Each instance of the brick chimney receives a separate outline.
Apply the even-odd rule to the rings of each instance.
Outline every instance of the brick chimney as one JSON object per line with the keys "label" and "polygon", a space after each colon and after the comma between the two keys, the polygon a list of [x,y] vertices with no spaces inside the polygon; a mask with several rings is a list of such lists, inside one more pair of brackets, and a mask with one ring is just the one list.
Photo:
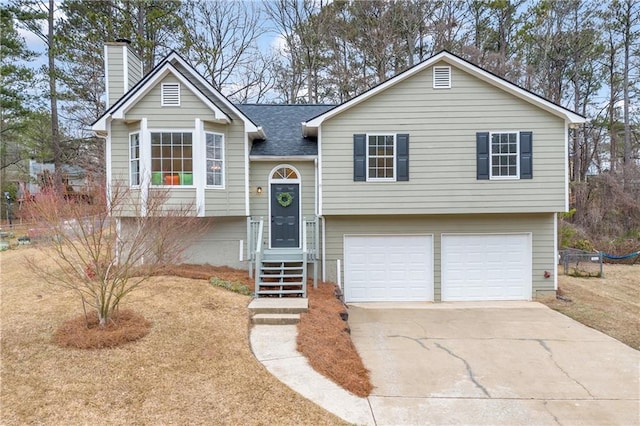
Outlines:
{"label": "brick chimney", "polygon": [[114,42],[106,42],[104,50],[106,101],[107,108],[114,104],[138,82],[143,77],[143,67],[142,62],[130,45],[130,41],[125,39],[118,39]]}

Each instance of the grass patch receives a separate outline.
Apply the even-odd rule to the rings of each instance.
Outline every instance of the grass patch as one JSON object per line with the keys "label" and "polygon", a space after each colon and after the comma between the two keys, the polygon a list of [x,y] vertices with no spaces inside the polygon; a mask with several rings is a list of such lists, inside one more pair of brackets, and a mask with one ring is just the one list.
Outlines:
{"label": "grass patch", "polygon": [[209,281],[211,285],[215,287],[219,287],[239,294],[249,296],[253,294],[252,290],[246,285],[238,281],[229,281],[216,277],[212,277]]}
{"label": "grass patch", "polygon": [[[307,425],[346,424],[339,419],[293,391],[270,374],[251,352],[248,336],[248,297],[211,286],[207,280],[212,276],[222,277],[221,273],[207,274],[206,280],[164,276],[152,278],[123,301],[122,309],[130,309],[153,324],[146,337],[119,347],[96,350],[80,350],[62,347],[52,342],[52,336],[63,322],[82,313],[81,304],[74,292],[51,287],[35,277],[24,265],[24,255],[32,255],[40,262],[53,262],[45,254],[27,245],[0,253],[2,280],[0,287],[0,365],[2,413],[2,425],[42,424],[140,424],[153,425],[170,424]],[[234,271],[224,278],[233,281]]]}
{"label": "grass patch", "polygon": [[596,278],[574,277],[562,275],[558,276],[559,284],[559,298],[541,301],[548,306],[588,326],[617,339],[635,349],[640,349],[640,265],[626,265],[604,264],[604,278]]}

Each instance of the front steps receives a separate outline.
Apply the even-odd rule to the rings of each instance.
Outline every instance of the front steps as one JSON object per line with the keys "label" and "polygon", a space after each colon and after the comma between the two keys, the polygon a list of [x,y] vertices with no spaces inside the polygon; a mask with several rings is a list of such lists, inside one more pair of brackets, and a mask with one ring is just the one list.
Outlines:
{"label": "front steps", "polygon": [[308,298],[257,298],[252,300],[248,307],[252,317],[252,324],[283,325],[296,324],[300,321],[300,313],[308,311]]}
{"label": "front steps", "polygon": [[302,251],[298,249],[279,249],[265,251],[261,260],[255,292],[257,298],[266,297],[306,297],[306,263],[303,257]]}

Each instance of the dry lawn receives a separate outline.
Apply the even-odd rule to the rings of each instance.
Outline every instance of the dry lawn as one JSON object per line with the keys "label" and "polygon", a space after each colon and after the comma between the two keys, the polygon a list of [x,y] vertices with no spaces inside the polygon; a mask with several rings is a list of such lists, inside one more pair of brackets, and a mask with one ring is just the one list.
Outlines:
{"label": "dry lawn", "polygon": [[140,340],[112,349],[86,350],[63,348],[53,343],[52,336],[63,322],[82,313],[80,302],[70,291],[54,289],[36,279],[24,266],[24,255],[40,256],[40,262],[50,261],[34,248],[21,247],[0,253],[1,281],[0,285],[1,355],[1,422],[6,425],[29,424],[247,424],[344,424],[339,419],[294,392],[268,373],[252,354],[248,342],[248,297],[213,287],[207,281],[177,277],[156,277],[132,294],[123,307],[139,313],[152,323],[150,333]]}
{"label": "dry lawn", "polygon": [[640,265],[624,265],[604,264],[604,278],[579,278],[563,275],[559,275],[559,294],[561,298],[543,301],[548,306],[582,323],[617,339],[635,349],[640,349]]}

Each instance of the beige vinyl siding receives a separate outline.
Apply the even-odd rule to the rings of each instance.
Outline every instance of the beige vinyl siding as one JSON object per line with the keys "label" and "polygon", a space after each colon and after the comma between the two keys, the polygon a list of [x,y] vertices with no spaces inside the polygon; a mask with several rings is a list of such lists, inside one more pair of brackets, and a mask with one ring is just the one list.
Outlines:
{"label": "beige vinyl siding", "polygon": [[[240,246],[246,247],[246,238],[247,232],[246,217],[227,217],[225,218],[205,218],[199,219],[206,230],[200,237],[183,242],[184,252],[181,256],[185,262],[196,264],[208,264],[216,266],[228,266],[245,269],[249,263],[240,260]],[[123,217],[121,223],[121,231],[125,233],[130,232],[134,222],[130,218]]]}
{"label": "beige vinyl siding", "polygon": [[228,125],[204,122],[205,132],[224,133],[224,188],[205,188],[205,216],[236,216],[245,215],[245,162],[244,125],[239,119]]}
{"label": "beige vinyl siding", "polygon": [[[112,122],[111,152],[112,179],[129,183],[129,133],[137,131],[140,127],[140,119],[147,118],[147,128],[151,131],[188,131],[195,132],[195,119],[202,119],[205,131],[224,134],[225,188],[205,188],[205,216],[245,216],[245,147],[244,124],[239,117],[233,117],[233,121],[228,124],[213,123],[213,113],[202,101],[185,86],[181,83],[181,105],[177,107],[161,107],[161,84],[168,82],[179,82],[176,78],[170,75],[160,81],[137,103],[126,114],[126,120],[129,124],[119,121]],[[169,187],[171,203],[187,205],[195,204],[196,190],[192,188]],[[200,155],[198,147],[194,146],[194,155]],[[194,170],[194,173],[204,173],[205,171]]]}
{"label": "beige vinyl siding", "polygon": [[[235,116],[236,114],[229,108],[228,108],[223,104],[219,102],[216,102],[216,100],[210,93],[210,89],[199,81],[194,79],[191,83],[203,93],[209,99],[221,110],[226,114],[236,119]],[[190,71],[185,69],[178,61],[174,61],[173,64],[178,71],[185,75],[189,75]]]}
{"label": "beige vinyl siding", "polygon": [[[537,107],[496,88],[452,66],[452,89],[432,89],[432,68],[427,69],[356,106],[326,121],[321,128],[321,149],[323,173],[323,215],[376,214],[419,214],[533,212],[560,211],[564,209],[565,193],[565,159],[564,121]],[[476,133],[488,131],[533,131],[533,180],[476,180]],[[409,182],[353,182],[353,135],[360,133],[406,133],[410,134],[409,151]]]}
{"label": "beige vinyl siding", "polygon": [[[208,230],[199,238],[191,242],[185,251],[184,257],[189,263],[200,264],[208,264],[216,266],[228,266],[243,269],[248,269],[248,263],[246,262],[247,236],[247,221],[246,217],[218,217],[214,218],[203,218],[208,224]],[[243,261],[240,261],[240,253],[241,244],[243,249]]]}
{"label": "beige vinyl siding", "polygon": [[[178,129],[189,128],[193,128],[195,118],[199,118],[205,120],[214,118],[214,113],[193,93],[173,75],[168,75],[160,81],[141,99],[126,113],[127,120],[134,120],[145,117],[149,120],[147,124],[150,129],[157,128]],[[163,83],[180,83],[180,106],[161,106],[161,88]]]}
{"label": "beige vinyl siding", "polygon": [[336,259],[344,260],[344,235],[382,235],[386,234],[409,235],[433,235],[434,301],[441,301],[441,242],[442,234],[488,234],[511,233],[532,233],[532,268],[533,298],[537,291],[554,291],[554,277],[546,279],[543,275],[545,271],[553,272],[556,260],[554,250],[554,214],[491,214],[463,215],[405,216],[400,218],[396,216],[364,216],[354,217],[346,216],[326,217],[326,266],[327,280],[336,281]]}
{"label": "beige vinyl siding", "polygon": [[[301,181],[300,188],[302,200],[302,218],[314,218],[316,209],[315,196],[315,167],[313,161],[303,162],[254,161],[250,163],[250,182],[249,187],[251,214],[252,218],[264,218],[265,222],[265,229],[264,241],[268,243],[269,239],[269,226],[270,222],[269,213],[270,192],[269,183],[270,172],[277,166],[286,164],[292,166],[299,171]],[[262,194],[258,195],[256,190],[258,186],[263,188]]]}
{"label": "beige vinyl siding", "polygon": [[111,162],[112,182],[118,185],[130,186],[129,141],[130,134],[139,131],[139,122],[127,124],[120,121],[115,121],[111,123]]}
{"label": "beige vinyl siding", "polygon": [[121,44],[106,44],[106,66],[108,89],[108,99],[109,103],[108,107],[116,103],[119,98],[122,97],[125,92],[124,69],[124,51],[125,47]]}
{"label": "beige vinyl siding", "polygon": [[142,63],[135,53],[133,53],[129,48],[128,57],[129,62],[128,77],[128,88],[129,90],[135,86],[143,77],[143,72]]}

